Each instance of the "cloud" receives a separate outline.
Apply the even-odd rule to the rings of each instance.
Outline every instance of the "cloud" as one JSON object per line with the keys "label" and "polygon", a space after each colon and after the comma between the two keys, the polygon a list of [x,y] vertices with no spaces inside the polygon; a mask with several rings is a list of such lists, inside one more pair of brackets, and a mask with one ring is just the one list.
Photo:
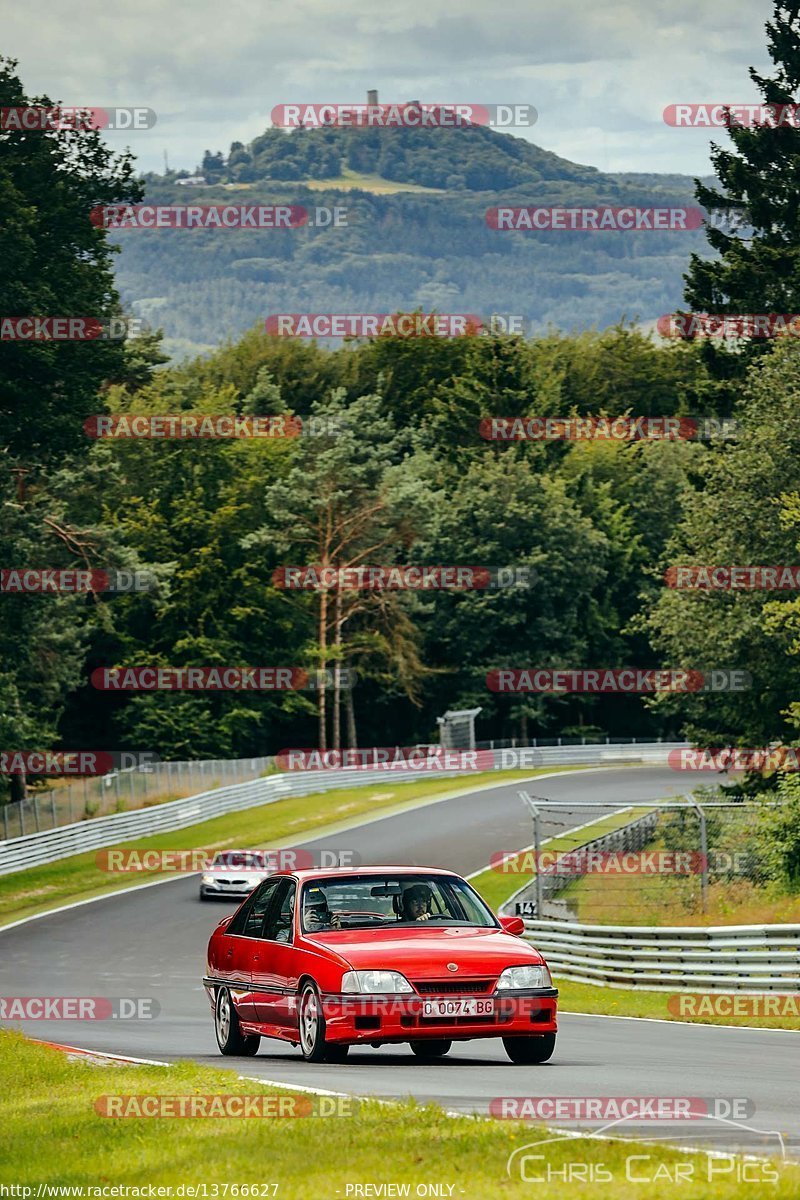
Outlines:
{"label": "cloud", "polygon": [[[367,87],[379,88],[382,99],[530,103],[540,111],[539,125],[521,134],[556,153],[611,170],[708,173],[708,132],[665,128],[660,116],[665,105],[678,101],[744,101],[756,98],[747,67],[768,68],[763,26],[772,8],[731,0],[722,8],[685,0],[594,0],[560,0],[558,7],[517,0],[494,6],[473,0],[407,0],[392,6],[357,0],[314,0],[277,4],[275,0],[196,0],[181,6],[170,0],[140,0],[131,11],[90,0],[79,8],[50,9],[46,21],[34,23],[19,5],[4,15],[4,51],[18,57],[27,90],[72,104],[136,104],[154,108],[160,117],[155,129],[135,135],[130,144],[143,170],[161,169],[164,148],[173,166],[194,168],[206,148],[226,150],[232,140],[249,141],[267,126],[273,105],[297,100],[346,102],[363,98]],[[121,147],[126,139],[115,134],[111,144]]]}

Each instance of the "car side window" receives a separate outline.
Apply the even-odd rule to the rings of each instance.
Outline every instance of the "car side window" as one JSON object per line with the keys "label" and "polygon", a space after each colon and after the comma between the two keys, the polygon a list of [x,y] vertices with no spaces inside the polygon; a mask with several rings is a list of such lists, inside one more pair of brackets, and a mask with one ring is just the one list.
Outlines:
{"label": "car side window", "polygon": [[234,914],[224,932],[227,935],[234,935],[241,934],[245,923],[252,907],[255,896],[254,891],[243,903],[240,907]]}
{"label": "car side window", "polygon": [[292,879],[283,879],[276,891],[273,903],[267,914],[262,933],[264,939],[287,943],[291,942],[293,917],[296,892],[296,882]]}
{"label": "car side window", "polygon": [[282,881],[278,879],[271,879],[263,882],[254,892],[244,907],[236,916],[227,929],[226,933],[248,937],[260,937],[265,914],[274,895],[276,889]]}

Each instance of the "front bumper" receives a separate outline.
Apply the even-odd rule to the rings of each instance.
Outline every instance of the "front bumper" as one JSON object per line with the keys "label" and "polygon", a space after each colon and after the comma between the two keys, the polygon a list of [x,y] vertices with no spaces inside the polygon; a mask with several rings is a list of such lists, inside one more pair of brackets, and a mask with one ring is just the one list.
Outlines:
{"label": "front bumper", "polygon": [[248,882],[231,884],[214,880],[213,884],[201,882],[200,887],[200,895],[209,898],[213,897],[237,899],[244,899],[252,892],[257,885]]}
{"label": "front bumper", "polygon": [[455,1040],[473,1038],[522,1036],[557,1032],[557,988],[543,988],[523,991],[457,998],[494,1001],[494,1013],[487,1015],[425,1016],[422,1008],[426,1001],[450,1002],[456,997],[427,995],[362,996],[351,994],[328,994],[321,997],[326,1027],[326,1039],[333,1043],[404,1042],[429,1038]]}

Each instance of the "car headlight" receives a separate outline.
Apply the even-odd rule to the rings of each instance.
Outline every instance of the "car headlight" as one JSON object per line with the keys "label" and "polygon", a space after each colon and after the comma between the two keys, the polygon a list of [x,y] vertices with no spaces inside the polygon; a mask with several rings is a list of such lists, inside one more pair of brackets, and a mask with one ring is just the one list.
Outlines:
{"label": "car headlight", "polygon": [[515,990],[539,988],[552,986],[551,974],[545,964],[508,967],[502,973],[497,984],[497,990]]}
{"label": "car headlight", "polygon": [[346,972],[342,979],[341,992],[346,993],[388,993],[392,994],[413,992],[411,985],[403,975],[397,972],[388,970],[367,970]]}
{"label": "car headlight", "polygon": [[202,882],[205,884],[213,884],[215,881],[215,877],[211,874],[202,874]]}

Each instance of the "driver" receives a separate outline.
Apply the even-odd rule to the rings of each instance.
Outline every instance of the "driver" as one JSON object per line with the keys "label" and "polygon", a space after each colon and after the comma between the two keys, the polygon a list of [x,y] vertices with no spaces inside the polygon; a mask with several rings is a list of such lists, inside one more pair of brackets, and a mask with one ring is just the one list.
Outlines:
{"label": "driver", "polygon": [[402,899],[402,920],[409,921],[422,921],[431,919],[430,905],[432,897],[432,891],[428,885],[419,883],[411,886],[404,891]]}
{"label": "driver", "polygon": [[331,914],[325,894],[320,888],[311,888],[306,891],[304,899],[303,918],[305,929],[310,932],[341,928],[341,919],[339,913]]}

